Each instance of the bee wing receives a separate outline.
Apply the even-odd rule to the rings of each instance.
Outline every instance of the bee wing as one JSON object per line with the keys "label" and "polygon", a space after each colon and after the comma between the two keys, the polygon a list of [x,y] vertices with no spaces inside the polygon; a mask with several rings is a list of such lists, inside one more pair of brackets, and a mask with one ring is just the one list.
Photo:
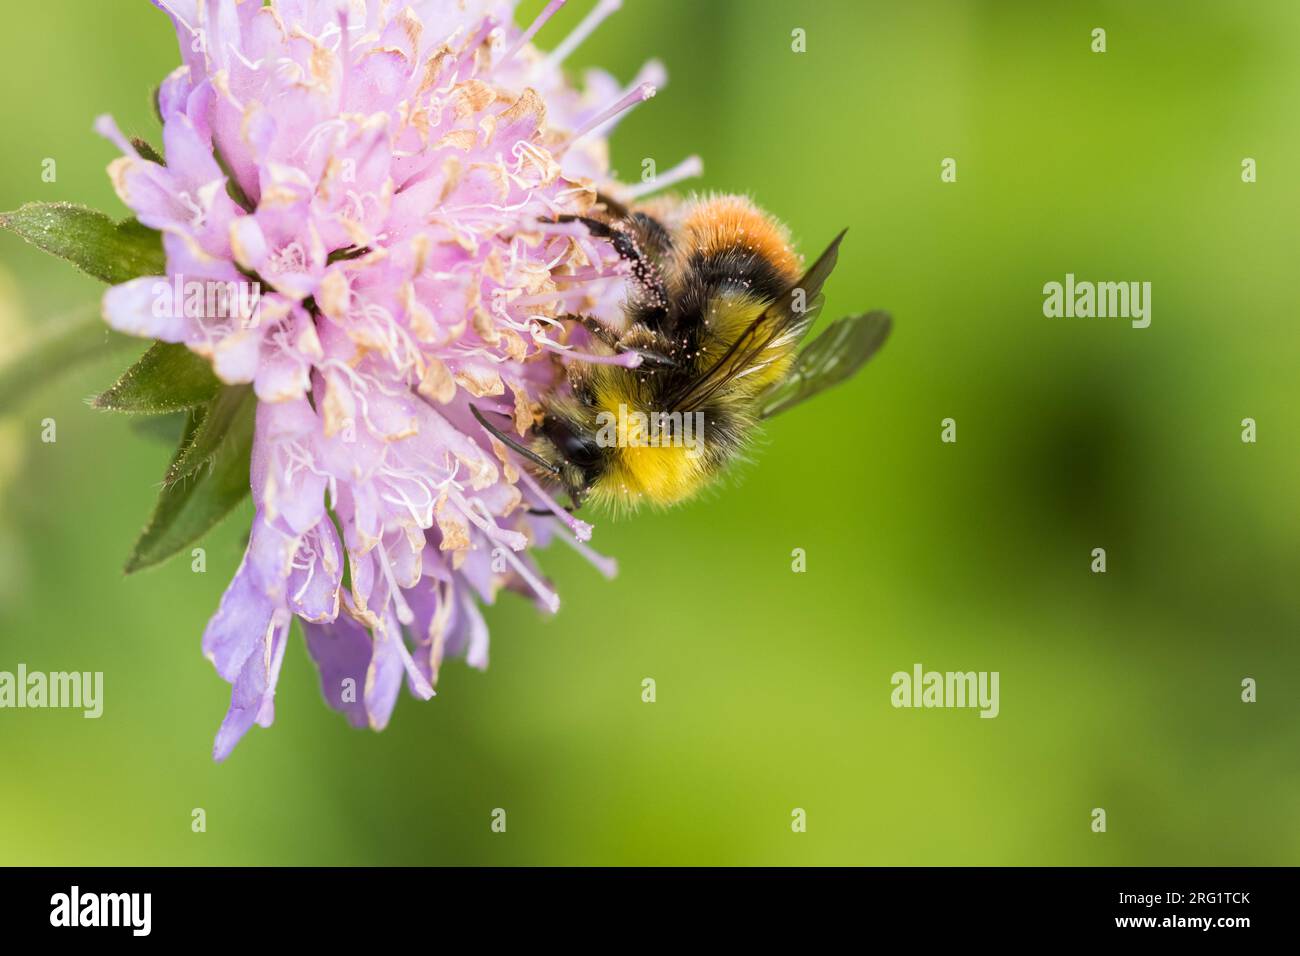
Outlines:
{"label": "bee wing", "polygon": [[798,354],[787,377],[762,396],[761,417],[769,418],[851,377],[879,350],[888,336],[892,326],[891,316],[882,310],[842,318],[833,323]]}
{"label": "bee wing", "polygon": [[689,412],[699,407],[726,384],[761,369],[779,354],[776,350],[800,339],[812,325],[823,304],[822,287],[836,264],[838,249],[845,232],[841,231],[799,282],[794,285],[760,314],[737,338],[716,363],[670,398],[667,407],[675,411]]}

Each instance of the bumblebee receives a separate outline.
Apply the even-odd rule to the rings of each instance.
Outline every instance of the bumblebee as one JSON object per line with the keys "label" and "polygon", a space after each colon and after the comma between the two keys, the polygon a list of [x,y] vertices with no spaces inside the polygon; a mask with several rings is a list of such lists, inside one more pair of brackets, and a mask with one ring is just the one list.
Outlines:
{"label": "bumblebee", "polygon": [[891,317],[880,311],[841,318],[803,349],[797,348],[822,308],[823,286],[835,265],[843,231],[805,272],[784,228],[743,196],[721,195],[633,211],[602,197],[608,216],[563,217],[582,222],[594,237],[608,239],[632,267],[623,328],[613,329],[588,316],[566,316],[587,330],[595,352],[611,356],[632,352],[625,363],[570,363],[567,391],[544,399],[537,421],[522,442],[512,438],[471,407],[481,425],[540,469],[541,475],[564,488],[576,508],[588,500],[616,511],[631,511],[644,504],[668,506],[692,497],[743,455],[759,423],[852,376],[881,347],[891,328]]}

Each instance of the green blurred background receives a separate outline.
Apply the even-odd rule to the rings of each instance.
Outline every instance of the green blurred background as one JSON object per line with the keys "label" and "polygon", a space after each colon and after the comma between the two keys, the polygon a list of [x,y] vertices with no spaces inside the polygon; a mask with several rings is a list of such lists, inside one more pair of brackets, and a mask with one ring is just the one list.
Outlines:
{"label": "green blurred background", "polygon": [[[386,733],[355,732],[325,705],[300,638],[287,653],[272,730],[253,729],[225,766],[208,757],[230,690],[200,655],[199,636],[239,559],[245,513],[210,534],[206,575],[181,560],[126,580],[119,569],[153,499],[169,451],[82,404],[132,357],[128,351],[50,383],[0,420],[0,669],[104,670],[106,710],[98,722],[69,711],[0,711],[0,864],[1294,864],[1300,861],[1298,404],[1297,260],[1300,234],[1300,4],[923,2],[631,1],[570,59],[629,77],[651,55],[666,61],[670,84],[622,125],[613,146],[616,167],[635,180],[646,156],[662,170],[694,151],[706,159],[701,188],[746,191],[788,221],[806,254],[850,226],[829,291],[829,313],[887,306],[897,317],[893,339],[860,379],[773,423],[755,457],[714,496],[668,513],[598,524],[595,544],[622,563],[611,584],[565,548],[544,556],[565,603],[554,620],[509,595],[488,611],[493,661],[486,675],[449,662],[432,703],[403,698]],[[53,0],[9,6],[0,51],[0,208],[62,198],[125,214],[103,172],[114,151],[90,131],[95,114],[112,111],[127,131],[157,138],[147,93],[178,61],[170,23],[144,1]],[[7,236],[0,237],[0,350],[13,350],[26,330],[99,297],[96,283]],[[1002,715],[892,709],[890,675],[919,662],[934,670],[999,670]],[[1043,317],[1041,286],[1070,272],[1083,279],[1152,281],[1153,324]],[[538,38],[553,46],[591,5],[576,0]],[[1089,573],[1092,548],[1108,549],[1109,573]],[[942,418],[957,419],[958,444],[940,444]],[[1258,703],[1240,702],[1241,678],[1259,681]],[[58,420],[58,443],[40,443],[42,418]],[[1108,833],[1090,832],[1091,808],[1107,809]],[[1092,28],[1108,30],[1108,53],[1090,52]],[[942,158],[958,160],[958,182],[940,183]],[[1245,416],[1258,420],[1258,444],[1240,442]],[[1241,182],[1242,158],[1257,159],[1259,182]],[[793,548],[807,549],[807,573],[791,573]],[[807,833],[791,832],[792,808],[807,810]],[[194,807],[207,810],[207,833],[190,832]],[[57,159],[57,183],[41,182],[43,158]],[[489,830],[495,807],[508,811],[506,834]],[[644,677],[657,680],[657,703],[641,703]],[[807,53],[791,52],[792,29],[806,30]]]}

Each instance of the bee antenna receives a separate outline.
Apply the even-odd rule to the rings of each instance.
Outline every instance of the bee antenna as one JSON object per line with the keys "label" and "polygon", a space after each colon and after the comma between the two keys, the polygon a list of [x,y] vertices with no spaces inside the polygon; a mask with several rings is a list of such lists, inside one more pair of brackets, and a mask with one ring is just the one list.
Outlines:
{"label": "bee antenna", "polygon": [[547,461],[539,455],[501,431],[495,426],[488,422],[478,408],[471,403],[469,407],[473,415],[482,427],[504,444],[519,454],[547,470],[557,477],[561,475],[560,469],[557,465]]}

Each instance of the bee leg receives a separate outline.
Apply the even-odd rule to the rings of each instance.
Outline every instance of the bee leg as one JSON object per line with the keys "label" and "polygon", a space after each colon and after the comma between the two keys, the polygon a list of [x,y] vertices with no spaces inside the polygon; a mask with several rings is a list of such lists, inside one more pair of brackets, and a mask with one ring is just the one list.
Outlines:
{"label": "bee leg", "polygon": [[609,240],[618,255],[632,265],[633,277],[645,292],[652,303],[661,304],[668,302],[666,286],[659,270],[650,259],[643,255],[635,234],[625,229],[591,217],[566,214],[557,217],[557,222],[581,222],[593,236]]}
{"label": "bee leg", "polygon": [[586,315],[569,314],[561,318],[579,322],[588,332],[594,338],[610,348],[619,349],[619,338],[617,333],[600,322],[592,316]]}
{"label": "bee leg", "polygon": [[676,367],[678,363],[668,356],[656,351],[623,344],[618,334],[613,330],[605,326],[592,316],[569,314],[561,318],[579,322],[595,339],[613,350],[621,353],[634,352],[642,356],[643,366]]}

